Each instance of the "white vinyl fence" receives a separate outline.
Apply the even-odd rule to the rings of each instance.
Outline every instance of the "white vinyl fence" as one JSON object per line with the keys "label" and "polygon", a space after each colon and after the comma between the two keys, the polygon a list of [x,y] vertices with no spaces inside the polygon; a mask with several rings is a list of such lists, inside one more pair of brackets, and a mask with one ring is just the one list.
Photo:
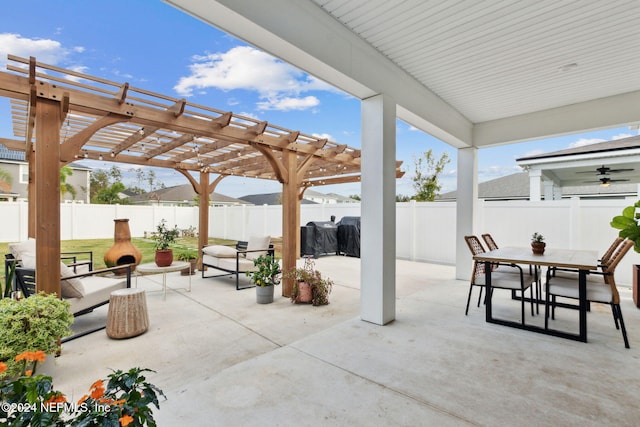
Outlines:
{"label": "white vinyl fence", "polygon": [[[622,200],[571,200],[532,202],[522,201],[487,202],[478,201],[476,234],[491,233],[499,246],[528,246],[531,234],[538,232],[545,236],[548,247],[598,250],[602,254],[618,233],[609,226],[611,218],[620,214],[623,208],[634,203],[636,199]],[[397,242],[396,249],[398,258],[455,265],[456,244],[465,244],[462,239],[456,240],[456,206],[455,202],[439,203],[423,203],[409,202],[397,204],[396,218]],[[170,226],[176,225],[182,229],[198,226],[198,207],[184,207],[72,204],[61,204],[61,238],[65,240],[112,237],[114,229],[113,219],[128,218],[132,236],[142,237],[145,232],[154,231],[157,224],[164,218]],[[281,206],[230,206],[210,208],[209,236],[246,241],[252,235],[282,236]],[[27,204],[23,202],[2,202],[0,206],[0,241],[7,242],[19,241],[27,238]],[[301,205],[301,225],[311,221],[328,221],[333,214],[338,222],[344,216],[360,216],[360,204]],[[640,263],[640,254],[631,251],[618,268],[617,275],[619,283],[631,284],[632,264]]]}

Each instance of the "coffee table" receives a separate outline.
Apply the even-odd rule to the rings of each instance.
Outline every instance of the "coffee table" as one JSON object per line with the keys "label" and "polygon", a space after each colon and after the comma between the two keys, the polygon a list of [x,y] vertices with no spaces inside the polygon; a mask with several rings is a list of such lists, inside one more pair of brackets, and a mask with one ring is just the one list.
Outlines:
{"label": "coffee table", "polygon": [[[166,273],[180,271],[186,268],[191,268],[191,264],[189,262],[181,261],[174,261],[171,265],[164,267],[159,267],[153,262],[141,264],[136,267],[136,271],[142,274],[162,274],[163,276],[162,284],[163,288],[163,299],[166,300],[167,283],[166,282]],[[191,292],[191,273],[189,276],[189,282],[188,291]],[[137,275],[136,277],[136,288],[137,286]],[[184,287],[179,289],[185,289]]]}

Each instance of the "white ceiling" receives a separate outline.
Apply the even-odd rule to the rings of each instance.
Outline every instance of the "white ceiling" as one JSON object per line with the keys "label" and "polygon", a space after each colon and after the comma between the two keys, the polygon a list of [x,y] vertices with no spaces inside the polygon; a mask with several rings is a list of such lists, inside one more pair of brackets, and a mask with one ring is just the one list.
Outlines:
{"label": "white ceiling", "polygon": [[386,92],[398,103],[398,117],[457,147],[474,145],[479,147],[640,122],[640,0],[592,0],[570,1],[545,0],[274,0],[259,2],[248,0],[164,0],[171,4],[299,67],[360,98]]}

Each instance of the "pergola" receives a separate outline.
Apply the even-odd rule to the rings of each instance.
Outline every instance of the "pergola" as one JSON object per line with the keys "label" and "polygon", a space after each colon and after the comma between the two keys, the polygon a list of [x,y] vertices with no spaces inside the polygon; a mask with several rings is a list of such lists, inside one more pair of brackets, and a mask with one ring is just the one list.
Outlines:
{"label": "pergola", "polygon": [[[29,237],[36,238],[36,266],[38,273],[38,290],[60,293],[59,269],[60,247],[60,195],[59,168],[80,158],[174,169],[184,175],[199,196],[199,248],[206,246],[208,241],[209,196],[224,177],[231,176],[276,180],[283,184],[283,258],[282,267],[285,272],[294,267],[299,251],[300,201],[306,189],[312,186],[360,181],[361,150],[265,122],[162,95],[68,70],[36,62],[35,58],[26,59],[9,55],[8,72],[0,72],[0,96],[11,98],[12,116],[15,139],[0,139],[0,143],[13,150],[24,150],[29,164]],[[285,281],[282,292],[286,297],[290,295],[292,283]],[[396,162],[396,176],[401,177],[400,162]]]}

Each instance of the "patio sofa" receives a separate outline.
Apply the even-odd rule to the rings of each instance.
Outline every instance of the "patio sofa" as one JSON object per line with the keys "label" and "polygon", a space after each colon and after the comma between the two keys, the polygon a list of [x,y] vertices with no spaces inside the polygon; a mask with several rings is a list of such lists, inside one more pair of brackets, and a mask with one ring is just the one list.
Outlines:
{"label": "patio sofa", "polygon": [[[115,290],[131,287],[131,275],[133,264],[98,270],[93,270],[92,265],[82,262],[77,265],[68,265],[61,261],[60,265],[61,273],[61,297],[70,303],[70,311],[76,317],[92,312],[96,308],[108,304],[111,292]],[[35,240],[8,245],[12,254],[5,255],[5,270],[14,270],[14,279],[11,285],[13,290],[20,290],[26,298],[32,295],[36,289]],[[71,340],[105,328],[106,324],[99,326],[64,339],[63,342]],[[105,277],[105,275],[126,268],[126,275],[114,277]],[[64,258],[69,259],[65,254]]]}

